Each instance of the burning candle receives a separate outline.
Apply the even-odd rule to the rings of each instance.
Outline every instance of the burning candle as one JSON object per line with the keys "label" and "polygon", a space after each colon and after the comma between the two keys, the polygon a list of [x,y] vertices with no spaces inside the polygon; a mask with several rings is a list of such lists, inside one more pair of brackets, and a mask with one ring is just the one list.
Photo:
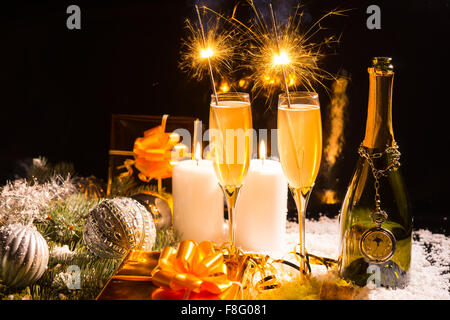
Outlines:
{"label": "burning candle", "polygon": [[236,245],[242,249],[249,251],[280,252],[283,248],[286,225],[288,186],[287,181],[284,177],[280,163],[277,161],[265,159],[266,155],[264,140],[260,145],[260,159],[251,160],[249,170],[237,202],[236,215]]}
{"label": "burning candle", "polygon": [[218,243],[222,243],[225,235],[224,222],[224,206],[223,193],[218,184],[212,164],[212,161],[201,159],[201,145],[197,143],[194,160],[188,160],[182,161],[175,165],[173,169],[172,180],[173,204],[173,220],[174,228],[180,236],[182,241],[187,239],[199,242],[205,240],[210,240]]}

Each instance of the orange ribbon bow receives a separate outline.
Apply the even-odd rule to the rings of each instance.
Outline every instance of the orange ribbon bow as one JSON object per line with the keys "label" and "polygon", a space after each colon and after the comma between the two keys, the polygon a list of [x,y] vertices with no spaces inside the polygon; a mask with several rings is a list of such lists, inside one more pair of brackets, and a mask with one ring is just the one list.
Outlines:
{"label": "orange ribbon bow", "polygon": [[140,171],[139,176],[140,179],[146,182],[156,178],[161,179],[172,177],[171,150],[178,144],[180,137],[176,133],[165,133],[165,126],[168,115],[164,115],[160,126],[150,129],[144,132],[144,136],[136,139],[135,142],[133,151],[135,159],[134,166]]}
{"label": "orange ribbon bow", "polygon": [[110,150],[110,154],[116,154],[125,155],[132,154],[135,159],[126,159],[123,165],[119,166],[118,169],[126,168],[127,172],[121,173],[120,178],[130,176],[134,173],[132,168],[133,164],[140,172],[138,175],[139,179],[145,182],[149,182],[153,179],[158,179],[158,189],[160,192],[161,186],[161,179],[172,177],[173,162],[172,161],[172,149],[179,145],[182,152],[184,145],[178,144],[180,137],[177,133],[166,133],[165,130],[168,115],[164,115],[160,126],[150,129],[144,132],[144,136],[136,139],[134,145],[133,152]]}
{"label": "orange ribbon bow", "polygon": [[165,294],[164,297],[174,298],[183,296],[184,299],[190,298],[193,291],[193,296],[204,298],[208,296],[213,299],[221,299],[226,295],[226,291],[232,287],[234,282],[228,279],[226,265],[224,261],[223,253],[215,248],[213,243],[209,241],[204,241],[199,244],[191,240],[185,240],[180,243],[178,250],[171,247],[167,247],[162,250],[157,267],[152,271],[152,280],[155,285],[162,289],[153,293],[153,298],[160,298],[159,294],[165,290],[174,291],[178,294]]}

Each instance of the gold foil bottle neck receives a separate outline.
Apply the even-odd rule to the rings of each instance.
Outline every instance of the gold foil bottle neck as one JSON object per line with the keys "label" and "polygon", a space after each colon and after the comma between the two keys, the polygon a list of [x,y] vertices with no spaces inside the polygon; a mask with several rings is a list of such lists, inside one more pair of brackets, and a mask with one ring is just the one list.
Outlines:
{"label": "gold foil bottle neck", "polygon": [[366,131],[363,145],[371,149],[384,149],[387,145],[391,145],[394,139],[392,124],[392,94],[394,73],[391,58],[381,57],[377,57],[372,59],[372,66],[368,68],[369,76],[369,89],[368,110],[366,126]]}

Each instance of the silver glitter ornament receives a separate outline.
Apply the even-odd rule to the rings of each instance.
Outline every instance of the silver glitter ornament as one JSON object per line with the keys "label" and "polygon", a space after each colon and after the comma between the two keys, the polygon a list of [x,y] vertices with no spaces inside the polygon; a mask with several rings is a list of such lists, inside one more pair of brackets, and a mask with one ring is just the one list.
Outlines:
{"label": "silver glitter ornament", "polygon": [[150,251],[155,241],[156,235],[156,230],[152,216],[148,210],[137,201],[130,198],[120,197],[119,198],[109,199],[103,201],[90,212],[88,217],[85,222],[83,233],[84,243],[91,253],[96,256],[106,258],[121,258],[125,256],[130,249],[137,249]]}
{"label": "silver glitter ornament", "polygon": [[18,288],[26,287],[39,279],[47,268],[49,256],[49,252],[47,242],[34,226],[26,226],[19,224],[10,224],[0,228],[0,277],[3,283],[11,287]]}

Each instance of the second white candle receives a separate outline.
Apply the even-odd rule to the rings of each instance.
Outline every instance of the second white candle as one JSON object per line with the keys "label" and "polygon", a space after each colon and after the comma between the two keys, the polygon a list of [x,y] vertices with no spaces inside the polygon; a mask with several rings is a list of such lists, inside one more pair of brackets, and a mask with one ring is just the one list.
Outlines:
{"label": "second white candle", "polygon": [[238,199],[236,207],[235,226],[236,245],[244,250],[251,251],[261,251],[268,252],[281,251],[283,248],[286,225],[288,190],[288,184],[283,174],[281,166],[278,161],[270,160],[251,160],[250,166]]}

